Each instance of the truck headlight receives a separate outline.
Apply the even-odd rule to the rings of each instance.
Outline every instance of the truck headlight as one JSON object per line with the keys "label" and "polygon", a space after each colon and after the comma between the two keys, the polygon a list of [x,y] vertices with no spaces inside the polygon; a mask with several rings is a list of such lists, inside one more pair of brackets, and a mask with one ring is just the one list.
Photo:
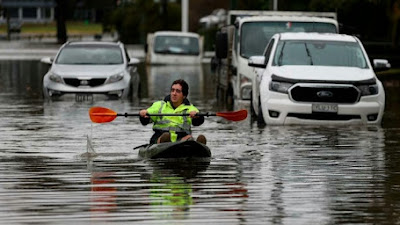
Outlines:
{"label": "truck headlight", "polygon": [[276,92],[278,92],[288,94],[288,92],[289,88],[294,84],[291,83],[275,81],[271,81],[269,86],[269,90]]}
{"label": "truck headlight", "polygon": [[250,100],[251,98],[252,84],[252,80],[248,77],[242,74],[238,74],[240,75],[240,98],[243,100]]}
{"label": "truck headlight", "polygon": [[251,85],[246,85],[242,87],[241,90],[241,99],[245,100],[249,100],[251,99],[251,95],[252,87]]}
{"label": "truck headlight", "polygon": [[123,79],[124,75],[124,73],[120,73],[110,76],[107,82],[108,83],[112,83],[117,82]]}
{"label": "truck headlight", "polygon": [[377,84],[372,84],[374,85],[360,85],[356,87],[360,90],[361,93],[361,96],[375,95],[379,93],[379,89]]}

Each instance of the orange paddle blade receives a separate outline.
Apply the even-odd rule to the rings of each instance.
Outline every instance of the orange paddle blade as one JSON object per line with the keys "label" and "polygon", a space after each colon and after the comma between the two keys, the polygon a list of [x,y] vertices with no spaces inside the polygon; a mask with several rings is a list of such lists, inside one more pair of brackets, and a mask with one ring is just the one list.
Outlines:
{"label": "orange paddle blade", "polygon": [[235,121],[239,121],[243,120],[247,118],[247,110],[243,109],[242,110],[230,112],[218,112],[217,111],[216,116],[222,117],[228,120]]}
{"label": "orange paddle blade", "polygon": [[113,121],[117,116],[117,113],[110,109],[102,107],[91,107],[89,111],[89,115],[92,122],[97,123],[105,123]]}

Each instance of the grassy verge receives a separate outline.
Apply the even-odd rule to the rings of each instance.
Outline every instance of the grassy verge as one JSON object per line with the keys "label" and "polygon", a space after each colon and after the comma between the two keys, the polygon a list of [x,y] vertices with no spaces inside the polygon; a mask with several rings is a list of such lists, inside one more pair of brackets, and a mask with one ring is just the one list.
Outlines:
{"label": "grassy verge", "polygon": [[[82,21],[74,21],[72,22],[67,22],[66,26],[68,35],[69,34],[91,35],[98,34],[102,34],[102,25],[94,23],[86,23]],[[26,23],[22,25],[21,30],[21,34],[28,35],[56,35],[57,30],[56,29],[56,22],[44,24],[34,24]],[[7,27],[5,23],[0,26],[0,34],[7,34]]]}
{"label": "grassy verge", "polygon": [[399,76],[400,78],[400,68],[392,68],[386,71],[378,72],[377,75],[379,77],[386,77]]}

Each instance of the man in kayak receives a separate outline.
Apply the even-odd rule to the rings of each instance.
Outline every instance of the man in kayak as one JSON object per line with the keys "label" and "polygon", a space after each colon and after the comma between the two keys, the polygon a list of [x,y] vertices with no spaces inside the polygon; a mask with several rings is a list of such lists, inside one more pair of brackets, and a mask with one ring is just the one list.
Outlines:
{"label": "man in kayak", "polygon": [[[153,127],[154,133],[150,140],[151,144],[166,142],[174,142],[180,140],[184,140],[193,139],[190,125],[199,126],[204,123],[204,116],[200,116],[196,115],[199,111],[196,107],[191,104],[187,98],[189,87],[185,80],[180,79],[174,81],[171,86],[170,95],[166,96],[163,101],[154,102],[151,107],[139,111],[141,124],[146,125],[151,122],[154,122]],[[149,116],[146,114],[189,114],[189,116]],[[204,135],[199,135],[196,141],[206,144],[206,139]]]}

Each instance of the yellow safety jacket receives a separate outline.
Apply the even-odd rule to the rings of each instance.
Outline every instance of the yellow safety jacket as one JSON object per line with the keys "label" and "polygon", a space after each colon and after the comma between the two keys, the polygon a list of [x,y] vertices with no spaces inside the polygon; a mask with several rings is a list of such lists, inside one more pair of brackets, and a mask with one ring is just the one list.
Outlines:
{"label": "yellow safety jacket", "polygon": [[[153,123],[153,130],[159,130],[168,132],[169,130],[171,137],[171,141],[174,142],[177,140],[177,132],[183,132],[189,134],[193,133],[191,131],[192,119],[188,116],[151,116],[150,118]],[[191,104],[182,104],[174,109],[169,101],[158,101],[154,103],[153,102],[152,106],[147,109],[149,115],[150,114],[187,114],[193,111],[199,112],[199,110]]]}

